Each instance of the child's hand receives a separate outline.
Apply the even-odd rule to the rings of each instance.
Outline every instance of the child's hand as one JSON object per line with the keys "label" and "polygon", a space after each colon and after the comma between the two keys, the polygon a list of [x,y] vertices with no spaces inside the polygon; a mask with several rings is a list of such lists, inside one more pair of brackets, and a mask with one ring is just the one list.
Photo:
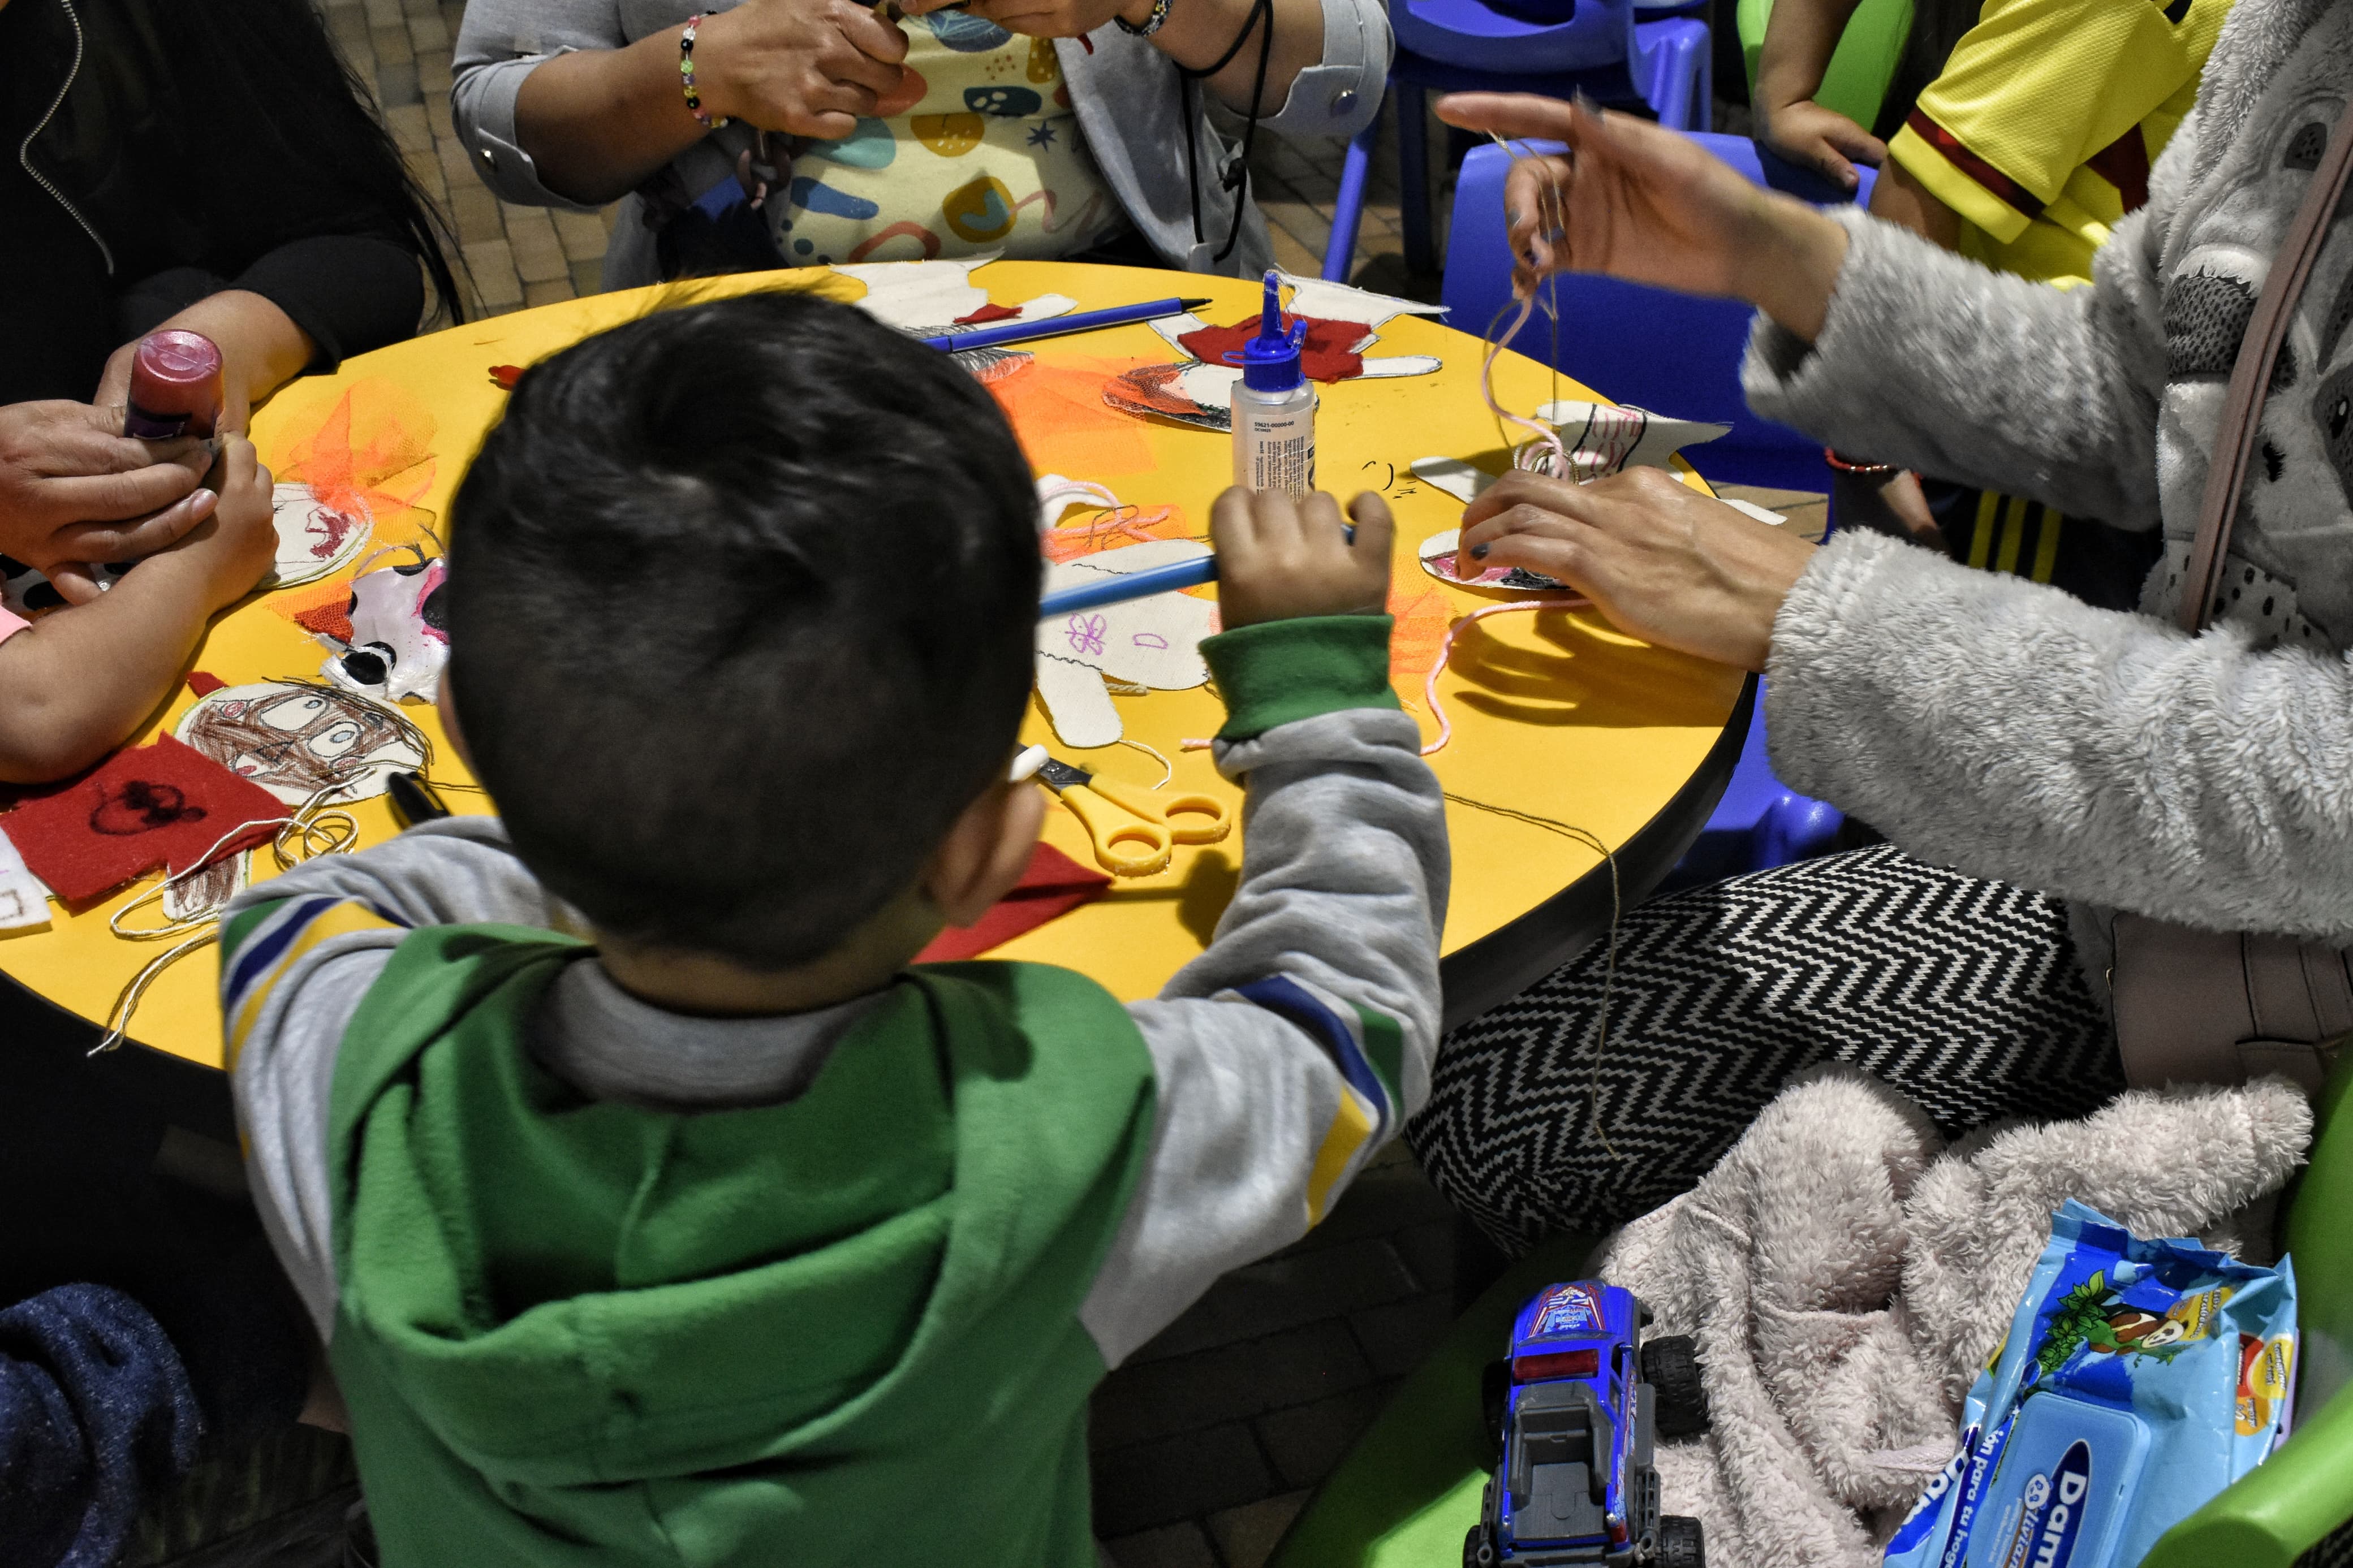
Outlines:
{"label": "child's hand", "polygon": [[1854,165],[1858,163],[1876,167],[1884,163],[1887,153],[1885,144],[1858,123],[1806,98],[1766,112],[1758,137],[1786,160],[1814,170],[1852,194],[1860,181]]}
{"label": "child's hand", "polygon": [[273,518],[273,475],[259,462],[254,446],[242,437],[223,437],[221,454],[211,477],[220,496],[211,518],[164,555],[184,557],[188,570],[202,572],[203,597],[208,613],[236,602],[252,590],[275,564],[277,538]]}
{"label": "child's hand", "polygon": [[1220,620],[1227,630],[1278,619],[1383,612],[1389,590],[1393,521],[1384,500],[1370,492],[1359,494],[1349,507],[1356,527],[1351,542],[1334,497],[1319,490],[1300,500],[1286,493],[1230,488],[1214,502],[1210,531],[1218,558]]}

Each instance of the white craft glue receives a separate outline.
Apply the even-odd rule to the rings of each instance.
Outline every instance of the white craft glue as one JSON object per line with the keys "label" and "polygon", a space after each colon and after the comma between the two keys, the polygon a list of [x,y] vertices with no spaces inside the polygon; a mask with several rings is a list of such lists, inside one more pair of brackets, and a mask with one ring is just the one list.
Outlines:
{"label": "white craft glue", "polygon": [[1276,490],[1303,496],[1314,489],[1314,392],[1304,377],[1301,360],[1307,323],[1300,320],[1287,335],[1282,326],[1279,274],[1271,268],[1265,275],[1261,331],[1240,351],[1241,378],[1232,389],[1233,483],[1255,490]]}

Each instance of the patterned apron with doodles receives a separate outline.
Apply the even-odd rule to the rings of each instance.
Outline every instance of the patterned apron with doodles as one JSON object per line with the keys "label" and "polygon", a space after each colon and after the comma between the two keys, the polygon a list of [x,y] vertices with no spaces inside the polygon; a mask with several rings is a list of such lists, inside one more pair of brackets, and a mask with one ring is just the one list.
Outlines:
{"label": "patterned apron with doodles", "polygon": [[788,188],[766,205],[771,230],[780,250],[796,265],[922,259],[997,249],[1016,259],[1052,259],[1077,253],[1122,230],[1127,221],[1084,146],[1051,40],[1024,37],[960,11],[943,11],[903,23],[910,42],[902,89],[881,104],[885,117],[862,119],[847,139],[798,143]]}

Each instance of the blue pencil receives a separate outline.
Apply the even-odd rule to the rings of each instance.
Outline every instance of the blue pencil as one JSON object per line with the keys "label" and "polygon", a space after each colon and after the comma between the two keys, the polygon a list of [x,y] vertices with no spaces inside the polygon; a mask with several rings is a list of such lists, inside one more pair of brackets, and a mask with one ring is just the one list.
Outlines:
{"label": "blue pencil", "polygon": [[1211,303],[1210,299],[1172,299],[1089,311],[1074,312],[1033,321],[1018,321],[993,326],[981,326],[966,331],[934,336],[923,341],[945,353],[1004,345],[1154,320],[1198,310]]}
{"label": "blue pencil", "polygon": [[1207,584],[1217,580],[1216,556],[1206,555],[1134,573],[1106,574],[1102,580],[1082,584],[1045,595],[1040,605],[1039,619],[1048,619],[1078,611]]}

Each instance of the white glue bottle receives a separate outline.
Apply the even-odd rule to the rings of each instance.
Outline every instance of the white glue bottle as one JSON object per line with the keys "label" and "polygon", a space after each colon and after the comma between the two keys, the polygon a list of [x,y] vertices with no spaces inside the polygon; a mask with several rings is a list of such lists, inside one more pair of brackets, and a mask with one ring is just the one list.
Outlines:
{"label": "white glue bottle", "polygon": [[1265,275],[1261,331],[1241,350],[1242,376],[1232,390],[1233,483],[1255,490],[1277,490],[1303,496],[1314,489],[1315,459],[1314,427],[1315,393],[1304,377],[1301,358],[1307,323],[1300,320],[1287,335],[1282,325],[1279,274],[1271,268]]}

